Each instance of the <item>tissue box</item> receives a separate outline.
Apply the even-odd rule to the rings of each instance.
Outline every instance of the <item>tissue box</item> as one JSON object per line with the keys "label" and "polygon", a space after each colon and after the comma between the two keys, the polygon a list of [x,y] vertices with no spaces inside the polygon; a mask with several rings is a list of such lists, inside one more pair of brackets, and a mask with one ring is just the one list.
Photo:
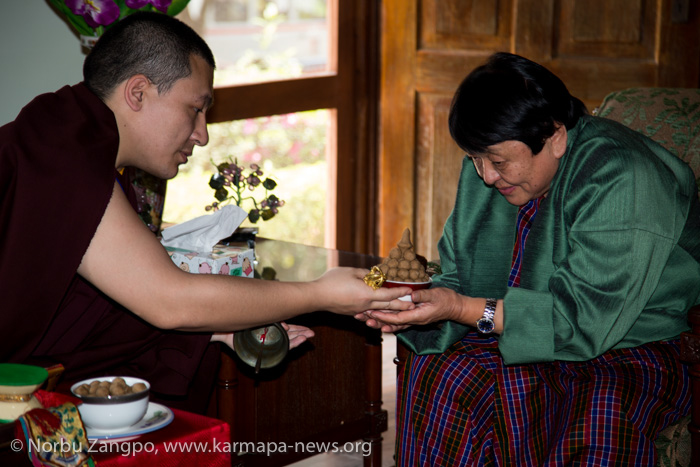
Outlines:
{"label": "tissue box", "polygon": [[254,274],[254,250],[245,246],[216,244],[210,253],[192,251],[184,249],[171,247],[165,247],[173,262],[181,269],[187,272],[203,274],[220,274],[253,278]]}

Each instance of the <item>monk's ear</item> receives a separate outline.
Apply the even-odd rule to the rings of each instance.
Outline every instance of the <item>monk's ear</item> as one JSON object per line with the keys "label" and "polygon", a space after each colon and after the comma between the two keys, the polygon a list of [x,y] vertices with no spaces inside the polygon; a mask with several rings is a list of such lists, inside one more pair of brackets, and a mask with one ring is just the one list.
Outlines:
{"label": "monk's ear", "polygon": [[561,158],[565,154],[568,138],[568,134],[565,125],[559,124],[555,132],[550,138],[550,142],[552,146],[552,150],[554,155],[557,159]]}
{"label": "monk's ear", "polygon": [[144,74],[138,74],[127,79],[124,89],[124,97],[126,105],[134,111],[140,111],[144,105],[144,101],[147,91],[151,85],[150,81]]}

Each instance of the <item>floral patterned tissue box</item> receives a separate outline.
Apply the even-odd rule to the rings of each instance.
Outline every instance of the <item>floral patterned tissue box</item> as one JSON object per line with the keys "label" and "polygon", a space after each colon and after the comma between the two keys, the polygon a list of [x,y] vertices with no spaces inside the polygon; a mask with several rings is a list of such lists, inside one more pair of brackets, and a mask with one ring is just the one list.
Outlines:
{"label": "floral patterned tissue box", "polygon": [[203,274],[219,274],[252,278],[254,275],[254,260],[255,256],[254,251],[246,246],[237,246],[218,244],[213,248],[211,253],[196,252],[184,249],[171,247],[166,247],[166,250],[175,264],[181,269],[187,272]]}

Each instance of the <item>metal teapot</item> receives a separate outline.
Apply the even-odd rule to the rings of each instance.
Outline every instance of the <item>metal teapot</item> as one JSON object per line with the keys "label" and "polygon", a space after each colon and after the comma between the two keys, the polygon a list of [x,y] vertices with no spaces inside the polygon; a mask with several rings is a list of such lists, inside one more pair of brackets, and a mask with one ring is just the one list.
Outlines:
{"label": "metal teapot", "polygon": [[239,331],[234,333],[234,348],[236,353],[243,362],[255,368],[257,374],[261,368],[271,368],[282,362],[286,356],[289,350],[289,338],[287,333],[280,323],[274,323],[266,326]]}

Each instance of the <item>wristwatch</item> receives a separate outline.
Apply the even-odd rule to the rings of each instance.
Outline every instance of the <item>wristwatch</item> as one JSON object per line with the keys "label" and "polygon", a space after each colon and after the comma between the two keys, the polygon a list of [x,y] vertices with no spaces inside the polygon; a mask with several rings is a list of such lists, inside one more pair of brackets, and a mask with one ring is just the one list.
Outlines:
{"label": "wristwatch", "polygon": [[478,320],[476,326],[478,331],[483,334],[488,334],[493,332],[495,328],[495,324],[493,319],[496,311],[497,300],[492,298],[486,298],[486,304],[482,318]]}

